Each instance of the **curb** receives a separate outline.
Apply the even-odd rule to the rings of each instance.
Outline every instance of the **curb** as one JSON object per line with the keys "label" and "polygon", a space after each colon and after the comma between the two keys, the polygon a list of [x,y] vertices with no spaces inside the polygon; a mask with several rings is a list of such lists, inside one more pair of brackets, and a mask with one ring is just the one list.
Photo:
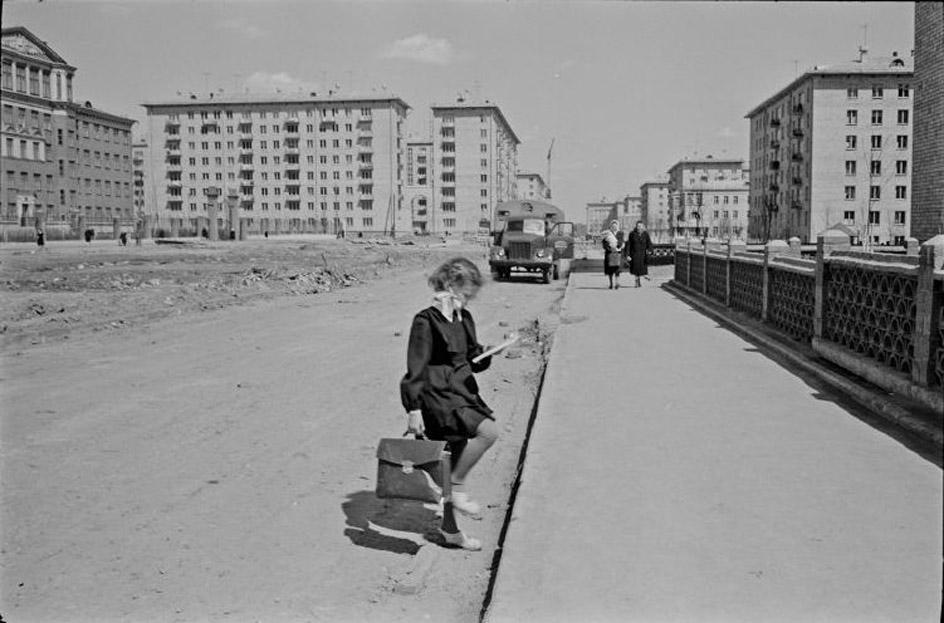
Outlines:
{"label": "curb", "polygon": [[868,389],[857,383],[832,372],[804,355],[779,343],[762,332],[748,326],[740,324],[715,305],[700,299],[673,281],[667,281],[662,287],[733,332],[756,342],[766,349],[775,353],[795,366],[823,381],[872,413],[936,445],[939,449],[944,448],[944,431],[914,416],[907,410],[885,398],[873,390]]}

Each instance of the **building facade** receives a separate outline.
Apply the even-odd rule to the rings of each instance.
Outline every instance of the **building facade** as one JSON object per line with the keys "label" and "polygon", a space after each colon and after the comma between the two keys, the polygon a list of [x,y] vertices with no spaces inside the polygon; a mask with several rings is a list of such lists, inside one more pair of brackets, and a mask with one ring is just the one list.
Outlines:
{"label": "building facade", "polygon": [[638,221],[642,220],[642,198],[639,196],[626,196],[622,201],[618,207],[620,224],[622,230],[627,231],[633,229]]}
{"label": "building facade", "polygon": [[517,195],[517,199],[533,199],[545,201],[549,201],[550,197],[550,189],[546,184],[542,176],[537,173],[518,173],[516,177]]}
{"label": "building facade", "polygon": [[644,182],[640,187],[640,218],[645,224],[651,236],[654,241],[666,241],[671,239],[671,234],[669,226],[669,207],[668,182],[656,181]]}
{"label": "building facade", "polygon": [[0,119],[0,170],[3,176],[2,207],[0,211],[0,224],[7,226],[34,226],[40,223],[69,225],[73,227],[111,226],[132,220],[131,120],[94,108],[90,102],[79,105],[73,102],[73,79],[76,69],[25,27],[3,28],[0,58],[2,62],[2,115]]}
{"label": "building facade", "polygon": [[746,238],[748,231],[748,200],[750,181],[750,174],[743,161],[735,159],[715,159],[711,156],[699,159],[683,159],[671,167],[667,184],[669,228],[673,235],[720,238]]}
{"label": "building facade", "polygon": [[242,220],[250,232],[391,233],[412,231],[411,213],[403,204],[403,125],[409,106],[399,98],[318,97],[313,93],[308,97],[239,96],[200,98],[143,104],[147,112],[148,175],[145,198],[158,227],[173,235],[192,234],[201,230],[212,208],[209,194],[218,188],[221,195],[217,217],[220,227],[231,218]]}
{"label": "building facade", "polygon": [[586,205],[586,229],[587,235],[594,237],[598,236],[609,227],[609,223],[614,219],[618,219],[623,207],[623,202],[609,202],[602,200],[598,202],[588,202]]}
{"label": "building facade", "polygon": [[406,151],[405,162],[406,178],[404,188],[404,208],[410,210],[413,233],[420,234],[430,233],[431,229],[433,200],[433,183],[435,176],[433,157],[433,143],[431,139],[411,139],[406,141]]}
{"label": "building facade", "polygon": [[490,232],[496,204],[517,197],[517,147],[520,141],[497,105],[487,102],[479,104],[466,102],[461,99],[454,104],[432,106],[433,120],[433,146],[434,168],[437,172],[434,184],[433,212],[435,216],[429,222],[430,230],[439,233]]}
{"label": "building facade", "polygon": [[747,114],[750,121],[751,209],[750,237],[757,240],[798,238],[805,242],[815,241],[816,234],[841,223],[857,232],[859,238],[871,244],[902,244],[909,231],[911,198],[912,62],[897,56],[870,59],[863,51],[858,61],[811,69]]}
{"label": "building facade", "polygon": [[911,235],[922,242],[944,232],[944,4],[933,2],[915,2],[914,107]]}
{"label": "building facade", "polygon": [[138,140],[133,142],[132,147],[132,164],[133,176],[132,189],[134,214],[136,218],[143,217],[147,212],[145,198],[145,186],[147,178],[147,170],[148,154],[146,141]]}

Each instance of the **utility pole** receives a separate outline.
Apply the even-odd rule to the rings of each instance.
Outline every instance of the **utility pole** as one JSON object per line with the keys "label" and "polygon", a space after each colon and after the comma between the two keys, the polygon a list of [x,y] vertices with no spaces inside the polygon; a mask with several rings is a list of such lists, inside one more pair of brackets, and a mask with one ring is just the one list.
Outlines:
{"label": "utility pole", "polygon": [[554,144],[556,137],[551,139],[551,141],[547,155],[547,198],[550,199],[551,197],[551,174],[552,152]]}

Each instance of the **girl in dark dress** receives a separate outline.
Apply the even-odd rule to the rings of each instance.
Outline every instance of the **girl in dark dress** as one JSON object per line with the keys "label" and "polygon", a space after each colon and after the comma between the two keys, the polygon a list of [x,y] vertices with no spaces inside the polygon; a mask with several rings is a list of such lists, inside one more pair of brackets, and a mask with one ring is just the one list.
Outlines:
{"label": "girl in dark dress", "polygon": [[482,285],[481,273],[472,262],[464,258],[456,258],[445,262],[427,280],[434,291],[433,304],[415,315],[412,323],[407,356],[407,371],[400,384],[402,403],[407,412],[409,432],[426,435],[430,439],[447,441],[452,454],[451,497],[444,502],[441,531],[447,544],[471,550],[481,549],[481,542],[460,532],[456,524],[454,510],[476,518],[480,513],[480,506],[470,499],[465,489],[465,482],[469,472],[498,437],[498,429],[490,409],[481,397],[473,373],[487,369],[491,362],[491,356],[474,363],[473,359],[486,350],[477,341],[474,321],[466,306]]}

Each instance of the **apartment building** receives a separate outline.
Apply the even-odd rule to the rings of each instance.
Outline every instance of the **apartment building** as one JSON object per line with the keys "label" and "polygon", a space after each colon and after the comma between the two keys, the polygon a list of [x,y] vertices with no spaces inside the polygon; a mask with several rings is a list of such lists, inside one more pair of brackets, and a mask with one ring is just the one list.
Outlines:
{"label": "apartment building", "polygon": [[614,219],[618,219],[623,208],[623,202],[619,201],[615,202],[608,202],[604,199],[598,202],[588,202],[586,205],[586,224],[587,234],[591,236],[598,236],[609,227],[609,223]]}
{"label": "apartment building", "polygon": [[111,225],[116,221],[130,221],[132,213],[131,127],[135,121],[97,109],[88,101],[81,105],[73,102],[73,79],[77,70],[28,29],[18,26],[2,29],[0,48],[2,107],[0,119],[0,167],[3,183],[0,225],[17,226],[60,223],[77,227]]}
{"label": "apartment building", "polygon": [[645,224],[653,240],[662,241],[671,238],[669,214],[669,207],[668,182],[660,181],[646,181],[640,187],[640,218]]}
{"label": "apartment building", "polygon": [[621,229],[627,232],[635,227],[636,223],[641,220],[642,210],[642,198],[639,196],[626,196],[622,201],[618,207],[618,211]]}
{"label": "apartment building", "polygon": [[670,168],[667,190],[669,201],[669,228],[675,235],[718,238],[746,238],[748,227],[748,214],[749,172],[741,159],[715,159],[711,155],[697,159],[683,159]]}
{"label": "apartment building", "polygon": [[858,60],[809,70],[749,112],[751,177],[750,182],[750,235],[752,239],[785,239],[796,235],[804,242],[814,241],[817,234],[836,224],[844,224],[869,244],[902,243],[909,232],[911,196],[912,61],[896,55],[871,58],[863,50]]}
{"label": "apartment building", "polygon": [[517,147],[520,142],[498,105],[489,102],[479,103],[468,102],[460,98],[455,104],[433,105],[433,154],[438,177],[434,182],[433,208],[435,217],[429,221],[430,231],[451,233],[468,232],[486,232],[490,230],[496,204],[517,197]]}
{"label": "apartment building", "polygon": [[912,199],[911,235],[922,242],[936,235],[944,233],[944,4],[932,2],[916,2],[914,10],[915,38],[914,63],[914,105]]}
{"label": "apartment building", "polygon": [[145,200],[160,226],[174,234],[195,233],[205,225],[213,192],[220,193],[219,226],[225,226],[230,213],[244,222],[250,232],[318,232],[354,234],[411,232],[413,215],[403,204],[403,125],[409,106],[398,97],[374,98],[312,93],[308,96],[261,96],[241,95],[185,99],[142,104],[147,111],[148,177]]}
{"label": "apartment building", "polygon": [[432,212],[433,200],[433,183],[435,176],[435,171],[433,159],[433,143],[431,139],[410,139],[406,141],[406,153],[405,160],[406,178],[404,188],[404,207],[410,211],[413,232],[419,234],[429,233],[431,229],[430,223],[433,216]]}
{"label": "apartment building", "polygon": [[516,177],[517,195],[517,199],[533,199],[545,201],[550,201],[550,189],[546,184],[542,176],[537,173],[518,173]]}
{"label": "apartment building", "polygon": [[142,216],[146,213],[145,204],[145,186],[147,178],[147,164],[148,160],[147,145],[146,141],[140,140],[132,142],[132,168],[133,176],[132,189],[134,214],[136,218]]}

